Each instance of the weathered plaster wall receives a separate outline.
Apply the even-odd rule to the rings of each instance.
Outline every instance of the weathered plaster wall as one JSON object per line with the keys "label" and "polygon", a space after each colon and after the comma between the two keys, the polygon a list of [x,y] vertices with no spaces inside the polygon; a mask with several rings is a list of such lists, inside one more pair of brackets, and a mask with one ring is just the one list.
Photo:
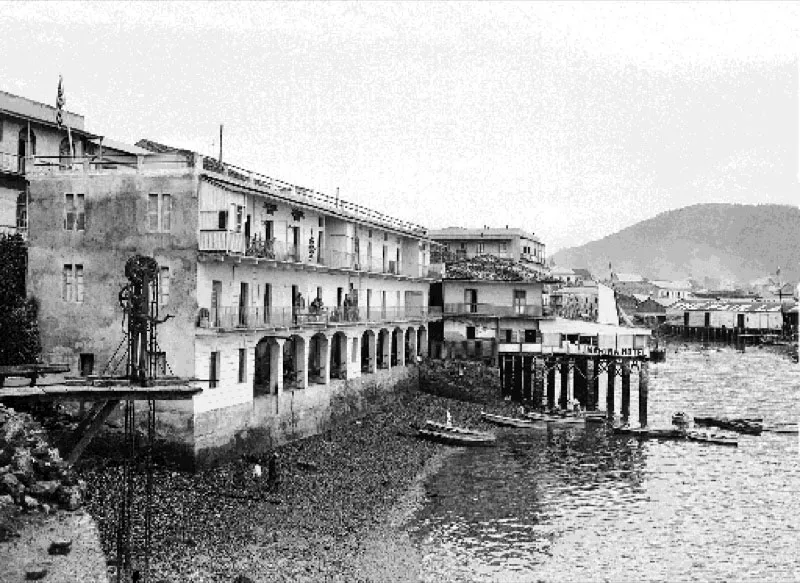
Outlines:
{"label": "weathered plaster wall", "polygon": [[313,384],[303,390],[286,390],[277,395],[261,396],[250,402],[238,404],[197,414],[194,421],[195,439],[195,449],[198,465],[206,465],[229,456],[250,452],[264,452],[280,444],[319,433],[340,422],[359,414],[372,404],[391,398],[398,385],[403,382],[415,382],[416,367],[396,367],[346,381],[333,380],[330,385]]}
{"label": "weathered plaster wall", "polygon": [[[96,375],[101,372],[123,338],[122,313],[118,299],[120,288],[128,282],[124,272],[125,261],[135,254],[154,256],[159,263],[170,268],[170,301],[160,309],[161,315],[170,314],[174,317],[159,327],[159,344],[173,373],[180,376],[192,376],[194,372],[193,339],[197,307],[195,299],[197,232],[197,203],[194,178],[189,174],[161,175],[134,174],[110,175],[78,173],[31,177],[29,215],[29,292],[41,301],[39,318],[44,360],[72,365],[72,374],[78,373],[79,353],[94,353]],[[171,228],[169,233],[151,233],[147,231],[147,203],[149,193],[170,194],[172,198]],[[64,301],[61,296],[64,264],[82,264],[84,272],[84,299],[82,303]],[[64,193],[85,194],[85,231],[68,231],[64,229]]]}

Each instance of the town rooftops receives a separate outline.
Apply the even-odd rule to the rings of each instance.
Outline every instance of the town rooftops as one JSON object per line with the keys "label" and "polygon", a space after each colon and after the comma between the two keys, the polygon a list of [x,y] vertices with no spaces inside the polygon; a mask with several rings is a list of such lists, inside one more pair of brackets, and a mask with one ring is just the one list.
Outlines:
{"label": "town rooftops", "polygon": [[632,273],[615,273],[614,277],[618,282],[625,283],[641,283],[645,281],[641,275]]}
{"label": "town rooftops", "polygon": [[429,230],[428,234],[431,238],[439,240],[479,240],[483,239],[506,240],[516,237],[527,239],[540,243],[540,239],[533,234],[522,229],[516,228],[476,228],[448,227],[443,229],[437,229]]}
{"label": "town rooftops", "polygon": [[585,268],[574,268],[571,270],[575,273],[574,274],[583,279],[592,279],[593,276],[589,270]]}
{"label": "town rooftops", "polygon": [[[9,93],[4,91],[0,91],[0,115],[20,118],[50,126],[57,127],[56,118],[56,108],[52,106]],[[71,129],[84,135],[84,116],[62,110],[63,124]]]}
{"label": "town rooftops", "polygon": [[745,312],[780,312],[782,308],[781,304],[773,302],[759,302],[745,301],[741,302],[721,301],[704,301],[700,302],[677,302],[670,307],[670,311],[710,311]]}
{"label": "town rooftops", "polygon": [[680,281],[658,280],[651,280],[650,283],[655,286],[662,289],[671,290],[679,290],[677,291],[690,290],[692,285],[687,281]]}
{"label": "town rooftops", "polygon": [[530,282],[541,281],[542,275],[525,264],[517,263],[510,259],[500,258],[490,255],[482,255],[446,263],[444,280],[472,280],[495,281],[526,281]]}

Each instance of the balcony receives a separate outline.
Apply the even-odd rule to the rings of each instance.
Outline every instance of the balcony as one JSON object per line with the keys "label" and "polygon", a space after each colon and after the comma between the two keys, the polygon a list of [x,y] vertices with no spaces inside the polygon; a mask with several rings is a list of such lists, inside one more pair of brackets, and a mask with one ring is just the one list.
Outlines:
{"label": "balcony", "polygon": [[538,318],[549,317],[541,305],[500,305],[481,303],[448,303],[444,305],[444,315],[451,315],[479,317],[529,318]]}
{"label": "balcony", "polygon": [[441,318],[441,308],[420,306],[380,307],[363,308],[359,307],[324,307],[318,310],[308,309],[294,309],[290,307],[275,307],[266,309],[259,307],[235,307],[201,308],[196,324],[200,328],[223,330],[243,330],[357,324],[405,321],[421,321]]}
{"label": "balcony", "polygon": [[[381,258],[368,258],[354,254],[324,248],[320,249],[315,245],[293,244],[257,236],[246,238],[243,233],[222,229],[202,228],[206,224],[210,224],[209,217],[204,217],[201,211],[201,229],[198,243],[200,252],[221,253],[277,261],[303,264],[308,266],[325,267],[332,269],[343,269],[367,273],[426,278],[440,278],[436,271],[425,265],[397,263],[396,261],[385,261]],[[216,217],[217,212],[211,213]]]}

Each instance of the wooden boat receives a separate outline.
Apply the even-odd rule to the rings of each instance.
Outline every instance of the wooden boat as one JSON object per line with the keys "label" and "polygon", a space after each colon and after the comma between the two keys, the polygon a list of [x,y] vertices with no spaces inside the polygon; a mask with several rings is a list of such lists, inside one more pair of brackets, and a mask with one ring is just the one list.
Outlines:
{"label": "wooden boat", "polygon": [[613,434],[624,435],[628,435],[644,439],[659,439],[663,440],[670,439],[686,439],[686,432],[682,430],[673,428],[633,428],[622,426],[624,427],[613,427]]}
{"label": "wooden boat", "polygon": [[763,430],[763,419],[759,418],[747,418],[705,417],[694,417],[695,424],[701,426],[711,426],[746,434],[759,435]]}
{"label": "wooden boat", "polygon": [[503,426],[519,428],[529,428],[535,426],[536,421],[532,419],[513,418],[484,412],[480,413],[484,420]]}
{"label": "wooden boat", "polygon": [[706,431],[689,431],[685,433],[688,440],[723,445],[734,446],[738,446],[738,437],[713,433]]}
{"label": "wooden boat", "polygon": [[684,425],[688,425],[691,420],[688,414],[682,412],[676,412],[672,417],[671,421],[673,425],[677,425],[679,426]]}
{"label": "wooden boat", "polygon": [[460,446],[490,446],[495,444],[495,436],[456,433],[451,431],[436,431],[424,429],[419,429],[417,435],[421,438],[449,445]]}
{"label": "wooden boat", "polygon": [[583,424],[587,422],[585,416],[572,414],[563,416],[555,415],[549,417],[548,422],[559,424]]}
{"label": "wooden boat", "polygon": [[427,419],[425,428],[428,430],[442,432],[448,432],[461,435],[470,435],[479,436],[487,438],[495,438],[494,434],[491,433],[458,426],[448,426],[444,423],[437,422]]}

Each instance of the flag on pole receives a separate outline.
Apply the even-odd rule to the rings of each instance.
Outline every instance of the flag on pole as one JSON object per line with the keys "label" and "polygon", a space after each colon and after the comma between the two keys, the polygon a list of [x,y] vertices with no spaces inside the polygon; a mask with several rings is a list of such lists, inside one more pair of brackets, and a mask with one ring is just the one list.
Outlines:
{"label": "flag on pole", "polygon": [[59,75],[59,79],[57,95],[56,106],[57,111],[56,114],[56,121],[58,126],[61,127],[63,124],[63,116],[62,111],[65,104],[66,103],[64,95],[63,84],[63,80],[61,75]]}

